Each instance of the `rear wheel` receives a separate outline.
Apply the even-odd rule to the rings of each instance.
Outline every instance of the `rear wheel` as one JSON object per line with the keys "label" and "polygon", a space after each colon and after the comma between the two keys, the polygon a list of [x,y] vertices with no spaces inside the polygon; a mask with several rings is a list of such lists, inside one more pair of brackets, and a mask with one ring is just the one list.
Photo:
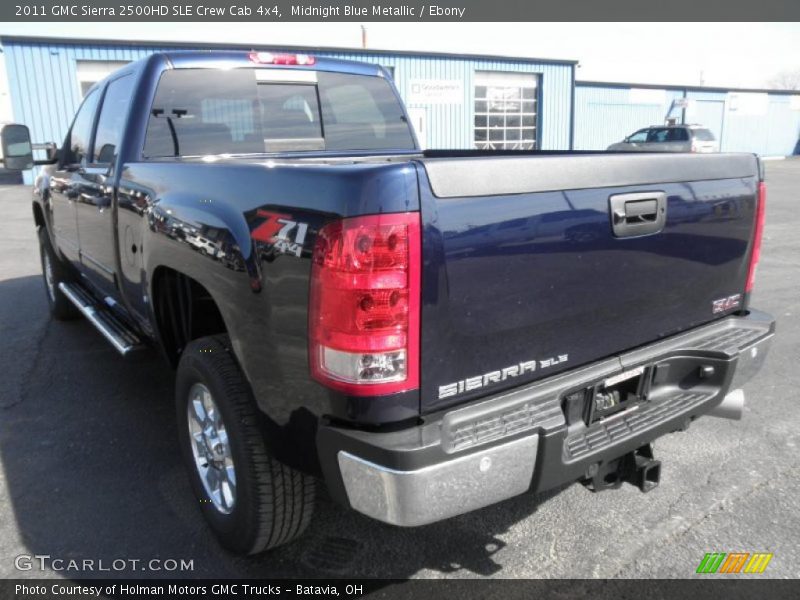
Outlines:
{"label": "rear wheel", "polygon": [[315,484],[314,479],[280,463],[269,454],[260,422],[261,418],[248,384],[232,354],[226,336],[210,336],[193,341],[184,350],[178,368],[176,390],[176,404],[181,450],[188,469],[192,485],[204,516],[223,546],[238,554],[253,554],[288,542],[299,536],[307,526],[313,512]]}
{"label": "rear wheel", "polygon": [[77,318],[80,314],[76,307],[65,297],[58,287],[61,282],[67,282],[73,280],[73,275],[57,256],[51,244],[47,230],[43,227],[38,227],[38,233],[42,270],[46,294],[51,314],[56,320],[69,320]]}

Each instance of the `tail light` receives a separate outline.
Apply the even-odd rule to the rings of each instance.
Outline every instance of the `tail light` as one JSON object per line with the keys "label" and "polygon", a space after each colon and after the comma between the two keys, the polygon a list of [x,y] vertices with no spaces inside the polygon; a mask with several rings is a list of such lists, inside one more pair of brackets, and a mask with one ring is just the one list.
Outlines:
{"label": "tail light", "polygon": [[753,238],[753,247],[751,253],[745,292],[751,292],[754,286],[756,268],[759,261],[765,220],[766,188],[765,182],[761,181],[758,185],[758,194],[755,221],[755,228]]}
{"label": "tail light", "polygon": [[250,61],[260,64],[290,65],[309,66],[314,65],[316,61],[314,56],[303,54],[278,54],[270,52],[250,52],[249,57]]}
{"label": "tail light", "polygon": [[354,395],[381,395],[419,388],[419,352],[421,247],[419,213],[401,213],[348,218],[328,224],[318,234],[313,255],[310,290],[309,323],[310,364],[312,377],[325,386]]}

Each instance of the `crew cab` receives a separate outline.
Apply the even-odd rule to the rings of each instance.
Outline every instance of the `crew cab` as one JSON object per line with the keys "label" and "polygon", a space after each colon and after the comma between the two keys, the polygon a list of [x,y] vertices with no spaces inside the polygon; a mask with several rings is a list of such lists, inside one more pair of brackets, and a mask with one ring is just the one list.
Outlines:
{"label": "crew cab", "polygon": [[290,541],[306,528],[315,505],[315,486],[322,480],[335,500],[370,517],[399,526],[419,526],[490,505],[528,491],[549,490],[577,480],[596,492],[630,482],[647,492],[658,485],[661,465],[652,455],[652,441],[707,414],[740,418],[744,405],[743,385],[764,362],[775,327],[772,317],[749,307],[764,222],[766,193],[761,166],[755,155],[453,150],[421,151],[396,88],[380,66],[308,56],[253,52],[177,52],[158,53],[120,69],[88,91],[60,148],[34,161],[27,127],[11,124],[2,129],[4,165],[12,169],[40,168],[33,189],[33,218],[39,237],[46,294],[54,319],[85,317],[125,358],[156,348],[176,370],[175,400],[180,446],[200,509],[223,545],[237,553],[254,553]]}

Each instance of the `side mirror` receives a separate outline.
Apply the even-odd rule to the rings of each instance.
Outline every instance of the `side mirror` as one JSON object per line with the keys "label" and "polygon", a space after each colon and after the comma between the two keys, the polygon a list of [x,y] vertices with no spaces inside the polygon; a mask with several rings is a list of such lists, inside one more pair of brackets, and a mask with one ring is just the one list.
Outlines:
{"label": "side mirror", "polygon": [[20,124],[6,124],[0,130],[0,147],[2,151],[2,163],[5,168],[9,170],[19,171],[29,169],[34,166],[33,151],[28,127]]}
{"label": "side mirror", "polygon": [[[49,142],[42,144],[33,144],[33,149],[42,149],[45,151],[46,157],[45,161],[39,161],[47,164],[52,164],[58,161],[59,153],[59,148],[55,143]],[[38,164],[35,160],[35,164]]]}

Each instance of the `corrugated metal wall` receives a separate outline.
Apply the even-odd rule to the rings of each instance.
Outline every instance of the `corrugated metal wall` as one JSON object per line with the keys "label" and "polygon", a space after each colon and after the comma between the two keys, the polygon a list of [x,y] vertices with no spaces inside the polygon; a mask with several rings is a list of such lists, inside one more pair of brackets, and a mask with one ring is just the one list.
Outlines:
{"label": "corrugated metal wall", "polygon": [[[414,79],[457,81],[463,85],[463,101],[444,104],[423,104],[408,102],[409,108],[424,109],[426,124],[426,139],[422,141],[427,148],[472,148],[474,91],[473,79],[476,71],[501,71],[538,74],[540,86],[539,144],[542,149],[567,149],[570,141],[572,65],[509,60],[486,60],[455,56],[402,55],[334,52],[314,52],[318,55],[379,64],[393,68],[396,85],[404,99],[410,98],[410,82]],[[177,49],[121,43],[117,44],[68,43],[3,39],[14,120],[29,125],[34,141],[62,141],[80,101],[80,91],[77,76],[77,61],[130,61],[142,58],[155,51]],[[29,173],[25,182],[31,182]]]}
{"label": "corrugated metal wall", "polygon": [[[600,150],[641,128],[663,123],[673,99],[685,96],[690,101],[686,111],[686,122],[703,124],[711,129],[720,140],[721,150],[731,152],[753,152],[765,156],[791,155],[800,135],[800,92],[795,95],[779,92],[744,92],[709,91],[692,88],[648,88],[624,87],[618,84],[587,84],[577,83],[575,93],[575,149],[588,150]],[[679,110],[672,114],[680,118],[681,114]]]}
{"label": "corrugated metal wall", "polygon": [[732,151],[745,149],[764,155],[790,155],[797,144],[800,133],[800,95],[796,96],[794,101],[790,95],[769,94],[766,115],[741,114],[735,111],[726,110],[725,114],[722,151]]}
{"label": "corrugated metal wall", "polygon": [[621,88],[576,86],[575,95],[575,150],[592,150],[603,149],[641,128],[663,122],[674,98],[681,97],[682,93],[663,90],[661,94],[655,93],[642,93],[638,99],[636,90]]}

